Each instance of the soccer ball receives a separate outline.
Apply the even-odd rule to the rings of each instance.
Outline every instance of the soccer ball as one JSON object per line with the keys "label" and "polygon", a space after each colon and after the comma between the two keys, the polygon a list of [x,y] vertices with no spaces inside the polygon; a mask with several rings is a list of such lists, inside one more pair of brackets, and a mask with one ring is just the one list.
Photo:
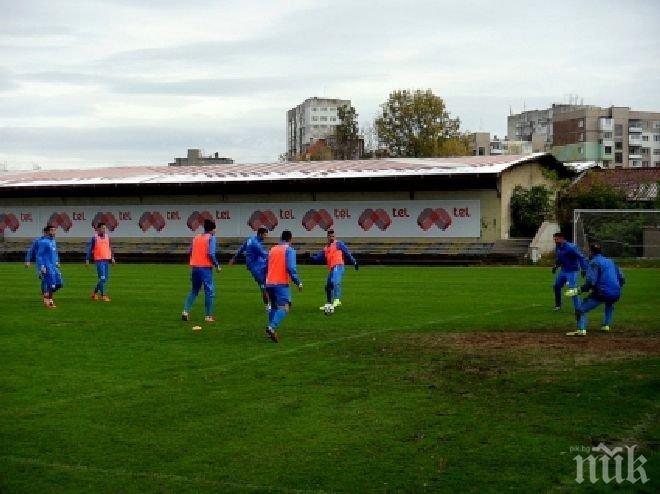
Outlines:
{"label": "soccer ball", "polygon": [[335,309],[334,310],[334,306],[331,304],[326,304],[324,307],[324,314],[327,316],[329,316],[333,314]]}

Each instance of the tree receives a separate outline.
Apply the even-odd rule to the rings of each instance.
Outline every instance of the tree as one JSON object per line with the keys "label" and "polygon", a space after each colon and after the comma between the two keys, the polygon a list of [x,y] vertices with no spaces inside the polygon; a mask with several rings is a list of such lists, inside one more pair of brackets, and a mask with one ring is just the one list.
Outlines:
{"label": "tree", "polygon": [[551,212],[553,204],[553,191],[544,185],[534,186],[527,190],[518,184],[513,190],[510,203],[511,215],[512,219],[510,233],[510,237],[530,237],[534,236],[547,215]]}
{"label": "tree", "polygon": [[359,158],[359,141],[357,117],[358,115],[352,106],[345,105],[337,109],[337,113],[340,124],[335,127],[335,137],[334,150],[335,158],[342,160]]}
{"label": "tree", "polygon": [[459,118],[451,118],[446,109],[443,99],[437,96],[429,89],[425,91],[419,90],[401,90],[393,91],[386,102],[381,105],[382,113],[375,121],[377,131],[380,142],[385,145],[392,156],[401,157],[426,157],[470,154],[466,136],[459,131],[460,123]]}

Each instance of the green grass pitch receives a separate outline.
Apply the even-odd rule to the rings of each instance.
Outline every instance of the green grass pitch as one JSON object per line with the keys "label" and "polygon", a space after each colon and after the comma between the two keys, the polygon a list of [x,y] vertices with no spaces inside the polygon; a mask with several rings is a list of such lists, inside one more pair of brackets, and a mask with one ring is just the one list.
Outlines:
{"label": "green grass pitch", "polygon": [[[293,310],[280,329],[281,343],[272,345],[264,336],[266,316],[256,287],[244,266],[225,267],[217,276],[216,325],[203,324],[203,295],[196,300],[190,324],[180,321],[181,306],[189,287],[188,267],[169,265],[115,265],[108,285],[111,304],[88,300],[96,279],[94,267],[64,264],[65,288],[56,296],[57,310],[42,308],[34,269],[4,262],[0,266],[0,492],[478,492],[572,492],[578,488],[573,448],[599,444],[637,444],[647,460],[648,484],[622,484],[622,491],[657,492],[660,470],[658,464],[660,269],[628,269],[623,298],[616,307],[613,333],[598,333],[602,307],[592,313],[587,339],[570,339],[563,334],[575,326],[569,301],[560,313],[553,312],[550,268],[363,267],[360,271],[346,270],[343,304],[331,318],[323,315],[325,267],[300,266],[305,292],[293,291]],[[604,492],[612,487],[600,482],[588,488]],[[201,332],[190,331],[195,323],[204,326]]]}

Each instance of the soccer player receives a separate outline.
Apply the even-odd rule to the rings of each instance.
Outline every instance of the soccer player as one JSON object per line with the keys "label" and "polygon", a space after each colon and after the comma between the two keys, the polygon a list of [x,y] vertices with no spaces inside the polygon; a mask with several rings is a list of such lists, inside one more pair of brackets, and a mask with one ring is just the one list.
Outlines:
{"label": "soccer player", "polygon": [[[48,231],[48,227],[44,227],[43,231],[43,235],[33,240],[28,249],[26,253],[25,260],[25,268],[29,268],[31,262],[34,262],[36,259],[37,245],[39,241],[46,236]],[[37,271],[39,274],[38,265],[37,267]]]}
{"label": "soccer player", "polygon": [[341,305],[341,284],[344,272],[345,261],[354,266],[355,270],[359,270],[359,265],[346,245],[341,241],[337,241],[334,230],[331,229],[327,231],[327,244],[320,252],[310,257],[313,262],[320,263],[325,262],[329,271],[325,288],[327,304],[319,309],[326,310],[331,306],[333,309]]}
{"label": "soccer player", "polygon": [[238,257],[244,254],[246,259],[246,267],[259,286],[266,311],[270,311],[270,306],[268,296],[265,285],[266,280],[268,253],[264,247],[264,241],[268,234],[268,229],[261,227],[257,229],[257,234],[248,238],[230,260],[228,265],[233,265]]}
{"label": "soccer player", "polygon": [[281,240],[279,244],[271,248],[268,255],[266,286],[271,307],[268,316],[268,325],[265,334],[275,343],[280,342],[277,330],[281,322],[286,316],[290,309],[291,303],[291,297],[289,285],[290,279],[302,291],[303,285],[297,274],[296,259],[296,252],[290,245],[292,234],[289,230],[284,230],[281,235]]}
{"label": "soccer player", "polygon": [[[577,288],[578,270],[580,269],[584,278],[588,265],[587,261],[575,244],[567,241],[563,233],[557,232],[552,236],[556,246],[556,257],[555,264],[551,270],[554,275],[559,268],[559,273],[556,275],[555,282],[553,286],[555,298],[555,311],[561,310],[562,298],[561,288],[567,284],[570,289]],[[576,311],[580,304],[579,296],[574,296],[572,299],[573,305]]]}
{"label": "soccer player", "polygon": [[613,319],[614,305],[619,299],[621,295],[621,289],[625,282],[624,277],[617,265],[610,259],[603,256],[601,244],[592,244],[590,248],[590,264],[585,284],[579,289],[575,288],[567,290],[566,295],[571,296],[578,293],[591,291],[590,295],[582,302],[576,310],[577,331],[567,333],[568,336],[586,336],[587,313],[602,303],[605,304],[603,323],[600,330],[608,332]]}
{"label": "soccer player", "polygon": [[205,218],[203,225],[205,233],[196,235],[193,239],[190,251],[190,257],[189,264],[192,268],[191,275],[192,288],[185,301],[181,319],[185,321],[190,321],[190,310],[202,286],[204,287],[205,301],[205,322],[213,323],[216,319],[213,315],[213,306],[215,295],[215,288],[213,276],[213,268],[215,267],[219,273],[221,268],[216,256],[216,236],[215,238],[216,225],[214,221]]}
{"label": "soccer player", "polygon": [[55,226],[47,225],[45,229],[45,235],[37,241],[36,252],[36,259],[37,267],[41,275],[41,283],[43,298],[43,302],[46,307],[52,309],[56,308],[53,298],[53,293],[63,286],[63,282],[59,268],[59,257],[55,240],[56,230]]}
{"label": "soccer player", "polygon": [[101,299],[105,302],[111,302],[110,298],[105,292],[105,286],[109,278],[110,263],[115,264],[115,259],[111,250],[109,234],[108,236],[105,223],[101,222],[96,225],[96,234],[88,241],[86,252],[85,265],[88,266],[91,257],[95,263],[97,270],[98,281],[91,296],[92,301]]}

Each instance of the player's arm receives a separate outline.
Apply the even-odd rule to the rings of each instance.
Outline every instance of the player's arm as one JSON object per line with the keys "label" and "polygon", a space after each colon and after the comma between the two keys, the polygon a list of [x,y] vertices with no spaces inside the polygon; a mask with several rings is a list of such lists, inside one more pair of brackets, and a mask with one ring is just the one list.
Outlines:
{"label": "player's arm", "polygon": [[621,287],[623,287],[625,283],[625,278],[622,272],[618,266],[616,265],[615,264],[616,273],[620,288]]}
{"label": "player's arm", "polygon": [[28,267],[32,261],[36,259],[36,249],[38,240],[34,240],[31,244],[26,253],[25,260],[25,266]]}
{"label": "player's arm", "polygon": [[230,260],[228,265],[233,265],[238,258],[245,253],[249,240],[248,238],[241,246],[238,250]]}
{"label": "player's arm", "polygon": [[217,244],[215,235],[211,235],[209,239],[209,244],[208,255],[210,260],[215,268],[219,271],[221,268],[216,256],[216,246]]}
{"label": "player's arm", "polygon": [[352,265],[354,265],[356,270],[360,269],[356,260],[344,242],[339,241],[338,243],[337,241],[337,247],[342,251],[345,261]]}
{"label": "player's arm", "polygon": [[572,246],[572,251],[576,257],[578,261],[581,271],[582,277],[586,277],[589,268],[589,264],[586,258],[577,246]]}
{"label": "player's arm", "polygon": [[554,264],[552,268],[552,273],[555,274],[557,270],[561,265],[559,257],[559,250],[557,249],[555,249],[555,260]]}
{"label": "player's arm", "polygon": [[590,290],[597,285],[600,275],[600,267],[596,262],[592,262],[588,267],[585,282],[580,289],[581,292],[586,292]]}
{"label": "player's arm", "polygon": [[302,289],[302,283],[297,274],[296,255],[295,251],[289,247],[286,251],[286,268],[289,275],[294,284],[300,289]]}
{"label": "player's arm", "polygon": [[323,249],[321,251],[316,254],[311,255],[310,257],[310,261],[314,263],[322,263],[326,262],[325,253]]}
{"label": "player's arm", "polygon": [[85,264],[89,264],[89,262],[92,256],[92,252],[95,244],[95,237],[93,237],[88,241],[87,245],[86,250]]}

